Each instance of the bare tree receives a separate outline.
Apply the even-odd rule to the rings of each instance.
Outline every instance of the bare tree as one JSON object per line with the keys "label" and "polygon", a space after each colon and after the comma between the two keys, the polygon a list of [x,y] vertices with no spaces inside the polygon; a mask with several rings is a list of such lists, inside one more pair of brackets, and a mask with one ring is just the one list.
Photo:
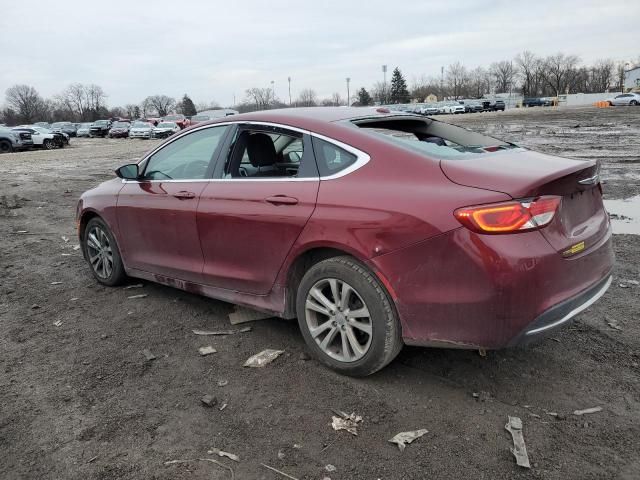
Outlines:
{"label": "bare tree", "polygon": [[333,105],[338,106],[342,105],[343,103],[341,96],[338,92],[334,92],[332,95],[331,100]]}
{"label": "bare tree", "polygon": [[165,95],[154,95],[148,97],[144,100],[142,105],[144,114],[146,117],[153,109],[158,116],[163,117],[170,113],[174,109],[176,105],[176,101],[172,98]]}
{"label": "bare tree", "polygon": [[20,122],[28,123],[32,123],[47,116],[49,112],[48,104],[33,87],[26,85],[15,85],[6,90],[6,102],[10,108],[16,113]]}
{"label": "bare tree", "polygon": [[539,94],[540,82],[540,71],[542,62],[536,55],[529,51],[526,50],[516,56],[515,61],[518,68],[518,73],[522,81],[522,92],[525,97],[535,96]]}
{"label": "bare tree", "polygon": [[296,101],[297,105],[307,107],[312,107],[317,105],[317,95],[315,91],[311,89],[304,89],[299,93],[299,97]]}
{"label": "bare tree", "polygon": [[491,75],[481,66],[470,71],[468,75],[468,79],[467,92],[470,97],[481,98],[486,94],[490,92],[491,82]]}
{"label": "bare tree", "polygon": [[504,60],[502,61],[492,63],[490,67],[490,72],[494,78],[496,91],[501,93],[508,92],[513,88],[513,81],[516,75],[517,71],[512,60]]}
{"label": "bare tree", "polygon": [[544,60],[544,66],[542,70],[542,74],[545,82],[552,89],[553,93],[557,96],[569,90],[574,77],[576,67],[579,62],[579,58],[575,55],[566,55],[562,53],[549,56]]}
{"label": "bare tree", "polygon": [[255,104],[257,110],[262,110],[267,109],[271,107],[275,100],[273,90],[272,88],[251,88],[246,90],[245,94],[249,103]]}
{"label": "bare tree", "polygon": [[463,88],[465,85],[465,83],[468,79],[467,71],[460,61],[448,66],[446,73],[446,81],[450,89],[450,94],[457,100],[461,96]]}
{"label": "bare tree", "polygon": [[385,104],[389,102],[389,97],[390,87],[388,83],[380,82],[376,82],[371,89],[371,94],[374,100],[381,104]]}
{"label": "bare tree", "polygon": [[591,67],[590,71],[589,90],[593,93],[600,92],[604,92],[610,89],[612,81],[614,77],[615,67],[614,61],[610,59],[600,59]]}

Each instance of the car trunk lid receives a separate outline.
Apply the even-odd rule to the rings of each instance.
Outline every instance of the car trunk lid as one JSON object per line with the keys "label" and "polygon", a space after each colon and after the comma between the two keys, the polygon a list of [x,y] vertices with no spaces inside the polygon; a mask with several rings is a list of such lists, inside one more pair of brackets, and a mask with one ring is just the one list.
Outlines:
{"label": "car trunk lid", "polygon": [[519,149],[497,152],[466,160],[442,160],[440,164],[443,172],[452,181],[458,184],[506,193],[515,199],[525,199],[545,195],[555,195],[561,197],[561,203],[552,222],[539,231],[552,246],[565,257],[577,255],[598,244],[608,231],[609,220],[603,205],[599,176],[599,166],[597,162],[568,159]]}

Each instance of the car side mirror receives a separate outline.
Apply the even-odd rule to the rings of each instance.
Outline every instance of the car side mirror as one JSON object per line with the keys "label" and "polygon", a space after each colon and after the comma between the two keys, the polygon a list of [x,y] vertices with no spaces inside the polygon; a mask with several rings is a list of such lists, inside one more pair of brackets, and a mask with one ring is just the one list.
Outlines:
{"label": "car side mirror", "polygon": [[137,180],[139,175],[139,170],[137,164],[129,164],[121,167],[115,170],[116,175],[120,178],[126,180]]}

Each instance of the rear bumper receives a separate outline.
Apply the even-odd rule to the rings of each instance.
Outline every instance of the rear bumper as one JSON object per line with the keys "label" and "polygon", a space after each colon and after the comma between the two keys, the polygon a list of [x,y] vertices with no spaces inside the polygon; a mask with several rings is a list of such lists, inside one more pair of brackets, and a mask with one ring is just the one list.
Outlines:
{"label": "rear bumper", "polygon": [[460,228],[418,244],[371,259],[368,265],[381,277],[394,301],[400,318],[405,344],[459,348],[476,348],[497,349],[531,341],[563,325],[602,295],[599,289],[608,282],[614,262],[610,227],[599,241],[575,257],[564,258],[537,231],[511,235],[480,235]]}
{"label": "rear bumper", "polygon": [[593,304],[605,294],[612,282],[612,276],[609,275],[604,278],[595,284],[579,294],[552,307],[543,313],[523,330],[519,335],[512,339],[508,346],[512,346],[525,345],[537,341],[562,328],[571,322],[573,318]]}

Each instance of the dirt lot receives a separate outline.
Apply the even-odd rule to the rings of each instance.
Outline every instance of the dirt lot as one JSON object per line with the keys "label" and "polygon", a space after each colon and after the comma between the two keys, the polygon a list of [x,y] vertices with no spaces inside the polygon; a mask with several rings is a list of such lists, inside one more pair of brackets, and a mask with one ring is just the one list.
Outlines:
{"label": "dirt lot", "polygon": [[[96,284],[75,245],[73,209],[81,192],[112,176],[113,168],[139,156],[152,145],[148,141],[75,139],[69,149],[11,154],[0,157],[0,195],[5,196],[0,213],[0,477],[51,479],[232,479],[231,471],[205,461],[165,465],[168,460],[212,458],[233,469],[236,479],[286,479],[260,465],[267,464],[299,479],[422,479],[427,478],[508,479],[520,478],[569,479],[640,479],[640,288],[624,280],[640,280],[640,236],[615,235],[617,261],[614,284],[604,298],[559,334],[533,347],[487,353],[486,359],[473,351],[406,348],[388,368],[366,379],[343,378],[304,356],[304,345],[295,323],[274,319],[253,323],[251,332],[223,337],[198,337],[191,330],[199,328],[229,328],[227,317],[233,306],[150,283],[139,289],[105,288]],[[531,110],[504,113],[463,115],[446,119],[537,149],[574,157],[603,158],[607,198],[625,198],[640,195],[640,109]],[[518,468],[510,451],[511,437],[504,428],[508,415],[521,417],[532,470]],[[358,437],[331,429],[331,408],[363,415]],[[265,348],[283,349],[287,353],[262,370],[241,367],[247,357]],[[426,428],[430,432],[402,452],[386,441],[400,431]],[[240,463],[206,454],[212,446],[240,456]],[[225,409],[203,407],[200,398],[211,393]],[[577,417],[572,411],[601,405],[602,412]],[[211,344],[219,352],[202,358],[198,347]],[[158,358],[149,362],[141,352],[147,348]],[[337,469],[330,473],[324,467],[330,463]],[[147,298],[128,299],[143,292]]]}

